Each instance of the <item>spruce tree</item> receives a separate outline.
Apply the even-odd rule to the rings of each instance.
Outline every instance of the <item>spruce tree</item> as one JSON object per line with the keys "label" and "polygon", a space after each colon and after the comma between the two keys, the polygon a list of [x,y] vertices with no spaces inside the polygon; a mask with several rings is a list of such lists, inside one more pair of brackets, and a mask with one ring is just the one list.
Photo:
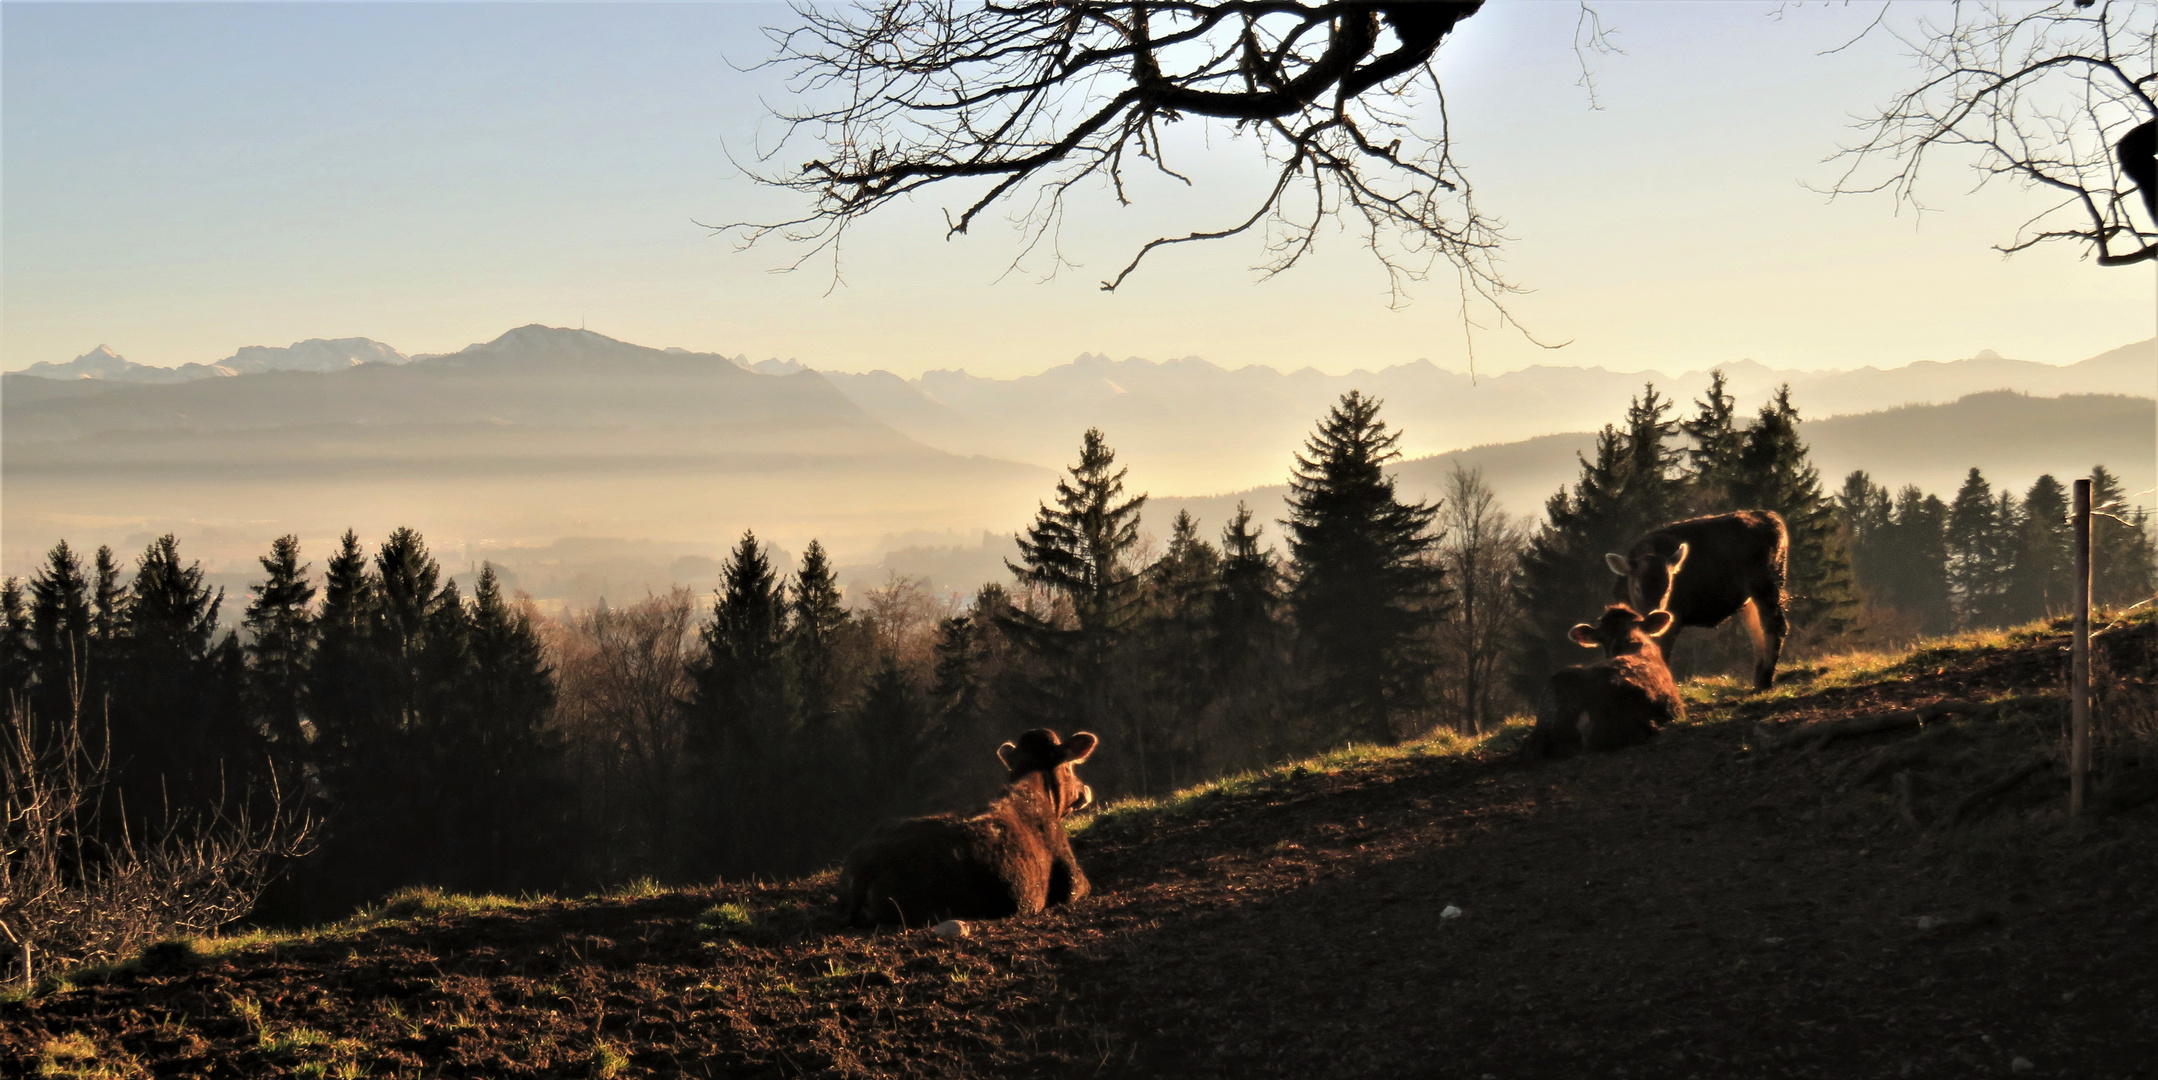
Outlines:
{"label": "spruce tree", "polygon": [[2066,615],[2073,606],[2073,550],[2069,491],[2049,474],[2038,477],[2024,496],[2012,560],[2013,569],[2006,602],[2012,622]]}
{"label": "spruce tree", "polygon": [[33,702],[36,713],[56,719],[79,716],[87,723],[96,717],[83,714],[98,705],[89,696],[90,630],[93,616],[88,587],[79,558],[63,538],[47,554],[45,565],[30,580]]}
{"label": "spruce tree", "polygon": [[1632,399],[1627,412],[1619,481],[1632,514],[1648,529],[1680,518],[1687,502],[1679,467],[1687,453],[1674,443],[1682,425],[1667,418],[1674,407],[1670,400],[1662,397],[1651,384],[1645,384],[1643,394]]}
{"label": "spruce tree", "polygon": [[23,701],[31,680],[33,654],[29,600],[20,577],[8,576],[0,584],[0,707],[12,710]]}
{"label": "spruce tree", "polygon": [[852,619],[844,606],[833,569],[820,542],[811,539],[795,576],[786,649],[794,700],[803,724],[822,731],[831,727],[839,690],[838,662],[840,638]]}
{"label": "spruce tree", "polygon": [[1623,492],[1625,437],[1608,424],[1598,435],[1593,459],[1580,459],[1581,473],[1571,491],[1563,487],[1546,501],[1544,522],[1526,543],[1513,588],[1519,620],[1515,634],[1514,690],[1525,700],[1538,701],[1545,692],[1549,673],[1574,660],[1580,651],[1567,640],[1567,629],[1612,602],[1613,577],[1604,560],[1605,553],[1626,551],[1650,524],[1632,512]]}
{"label": "spruce tree", "polygon": [[2149,513],[2142,508],[2128,505],[2121,482],[2101,464],[2092,467],[2092,601],[2095,607],[2118,608],[2151,599],[2158,576],[2158,567],[2153,566],[2154,550]]}
{"label": "spruce tree", "polygon": [[301,725],[307,673],[317,630],[311,606],[317,591],[307,577],[307,567],[299,561],[300,545],[297,536],[287,535],[274,540],[270,554],[258,558],[267,577],[249,589],[253,596],[242,622],[250,637],[245,647],[253,705],[273,739],[294,749],[306,744]]}
{"label": "spruce tree", "polygon": [[238,792],[261,759],[259,735],[247,724],[238,701],[239,682],[227,680],[230,656],[220,647],[217,623],[224,590],[209,587],[199,563],[184,563],[175,536],[166,534],[151,542],[137,560],[126,620],[125,694],[117,697],[113,711],[115,759],[124,763],[120,779],[134,809],[148,811],[153,792],[175,809],[198,809]]}
{"label": "spruce tree", "polygon": [[711,616],[700,631],[706,654],[694,671],[697,703],[708,743],[726,742],[733,753],[754,755],[780,752],[789,729],[784,709],[782,656],[788,630],[786,590],[752,531],[745,531],[723,569]]}
{"label": "spruce tree", "polygon": [[[917,766],[928,745],[932,721],[909,672],[891,652],[883,651],[855,710],[851,726],[861,757],[861,778],[854,791],[832,793],[852,796],[852,826],[857,828],[879,819],[907,812],[917,798]],[[844,827],[842,833],[856,830]]]}
{"label": "spruce tree", "polygon": [[1948,572],[1958,627],[1965,628],[1993,625],[2006,577],[2004,566],[2007,545],[1996,502],[1990,484],[1976,467],[1972,467],[1950,506],[1945,538]]}
{"label": "spruce tree", "polygon": [[1069,600],[1077,625],[1066,629],[1035,625],[1025,627],[1036,639],[1064,641],[1068,648],[1098,660],[1137,614],[1138,580],[1127,558],[1137,544],[1140,513],[1146,494],[1123,499],[1125,470],[1115,468],[1115,454],[1099,429],[1090,428],[1083,435],[1080,459],[1057,484],[1055,508],[1040,504],[1035,520],[1017,540],[1022,562],[1006,566],[1022,584],[1044,588]]}
{"label": "spruce tree", "polygon": [[1330,411],[1295,458],[1287,522],[1295,584],[1291,596],[1295,622],[1315,674],[1313,705],[1343,721],[1344,733],[1390,743],[1398,739],[1394,714],[1421,707],[1431,663],[1429,633],[1446,612],[1444,569],[1434,554],[1440,538],[1432,529],[1438,506],[1401,501],[1383,466],[1400,456],[1399,435],[1378,418],[1381,401],[1351,390]]}
{"label": "spruce tree", "polygon": [[1847,476],[1836,498],[1836,512],[1843,530],[1855,580],[1868,596],[1878,599],[1885,597],[1894,586],[1885,573],[1894,502],[1885,487],[1875,484],[1865,470],[1855,470]]}
{"label": "spruce tree", "polygon": [[1221,584],[1221,553],[1199,533],[1197,522],[1187,511],[1179,510],[1164,554],[1147,568],[1148,616],[1134,661],[1143,673],[1141,699],[1133,707],[1146,713],[1153,755],[1143,772],[1156,787],[1172,790],[1198,779],[1202,738],[1201,719],[1220,687],[1217,671],[1211,669],[1213,609]]}
{"label": "spruce tree", "polygon": [[785,648],[788,631],[787,591],[753,532],[746,530],[724,565],[711,614],[700,628],[701,654],[692,667],[691,742],[710,777],[703,793],[706,823],[698,839],[705,870],[727,872],[800,870],[825,853],[805,850],[798,836],[775,831],[768,819],[773,807],[797,800],[806,781],[814,785],[834,767],[834,751],[822,746],[799,746],[786,700]]}
{"label": "spruce tree", "polygon": [[1261,666],[1271,667],[1282,643],[1281,612],[1285,597],[1282,570],[1274,553],[1260,544],[1263,526],[1253,527],[1251,510],[1240,500],[1236,513],[1223,529],[1220,556],[1219,585],[1212,607],[1213,624],[1209,638],[1214,647],[1214,669],[1233,679],[1245,679]]}
{"label": "spruce tree", "polygon": [[460,706],[454,715],[463,731],[451,744],[462,752],[450,764],[452,774],[465,779],[457,790],[466,807],[467,834],[458,838],[459,872],[476,888],[554,887],[567,869],[563,840],[568,833],[567,792],[561,778],[562,742],[549,725],[556,697],[554,676],[530,612],[504,595],[494,566],[484,563],[464,618],[470,676],[456,688]]}
{"label": "spruce tree", "polygon": [[1889,603],[1918,617],[1921,633],[1932,635],[1946,634],[1955,626],[1947,540],[1950,510],[1937,496],[1923,493],[1916,485],[1906,485],[1897,495],[1882,580],[1889,588]]}
{"label": "spruce tree", "polygon": [[90,636],[93,650],[117,656],[124,632],[129,592],[127,585],[119,579],[121,571],[117,558],[110,547],[101,545],[95,554],[93,565],[94,579],[91,592],[91,615]]}
{"label": "spruce tree", "polygon": [[377,700],[382,697],[385,665],[372,646],[372,629],[379,593],[365,553],[355,533],[348,529],[340,538],[340,547],[325,566],[321,608],[315,620],[315,651],[307,671],[302,730],[312,726],[319,761],[334,788],[338,774],[358,766],[370,747],[379,744],[377,728],[385,711]]}
{"label": "spruce tree", "polygon": [[1788,611],[1796,623],[1817,625],[1833,633],[1849,624],[1856,601],[1848,553],[1844,550],[1834,506],[1823,493],[1818,474],[1799,435],[1800,417],[1784,384],[1760,410],[1753,424],[1745,430],[1730,491],[1734,509],[1764,509],[1778,513],[1785,522],[1790,543],[1787,571]]}
{"label": "spruce tree", "polygon": [[1686,451],[1689,510],[1695,515],[1726,512],[1736,508],[1734,491],[1739,479],[1739,461],[1745,438],[1736,425],[1735,401],[1727,391],[1725,373],[1720,368],[1711,371],[1711,382],[1704,398],[1696,399],[1696,414],[1678,425],[1692,443]]}
{"label": "spruce tree", "polygon": [[1109,735],[1115,749],[1096,772],[1107,784],[1119,781],[1119,767],[1126,767],[1139,788],[1147,787],[1146,765],[1152,751],[1142,718],[1117,705],[1110,671],[1116,651],[1140,614],[1141,584],[1129,557],[1138,544],[1140,513],[1147,495],[1123,496],[1126,470],[1115,467],[1115,453],[1099,429],[1090,428],[1083,434],[1080,458],[1057,483],[1054,507],[1042,503],[1032,524],[1017,539],[1020,563],[1005,562],[1019,583],[1038,588],[1070,605],[1071,621],[1059,622],[1024,607],[1006,606],[997,623],[1042,665],[1045,676],[1030,699],[1018,703],[1036,723],[1065,730],[1090,729]]}

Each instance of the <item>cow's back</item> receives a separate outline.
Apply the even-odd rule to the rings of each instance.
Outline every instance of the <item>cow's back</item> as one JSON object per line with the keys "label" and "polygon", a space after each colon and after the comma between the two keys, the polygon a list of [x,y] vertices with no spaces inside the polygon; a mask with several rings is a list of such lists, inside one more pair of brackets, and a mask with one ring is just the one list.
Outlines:
{"label": "cow's back", "polygon": [[[1666,606],[1680,625],[1712,627],[1721,624],[1755,596],[1781,596],[1785,577],[1788,542],[1785,526],[1780,516],[1771,511],[1751,510],[1689,519],[1666,525],[1643,536],[1627,554],[1632,560],[1652,555],[1666,560],[1676,555],[1680,544],[1686,545],[1687,556],[1674,578]],[[1615,589],[1626,600],[1627,580],[1620,578]]]}

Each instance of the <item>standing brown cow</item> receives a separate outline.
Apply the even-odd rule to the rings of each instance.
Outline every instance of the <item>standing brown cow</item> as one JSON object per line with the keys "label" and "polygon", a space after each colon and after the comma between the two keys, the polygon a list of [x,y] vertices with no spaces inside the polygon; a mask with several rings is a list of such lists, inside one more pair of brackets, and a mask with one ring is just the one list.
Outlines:
{"label": "standing brown cow", "polygon": [[1666,724],[1684,718],[1684,706],[1654,639],[1673,624],[1670,613],[1656,610],[1643,617],[1625,604],[1613,604],[1595,624],[1578,624],[1569,635],[1579,646],[1603,649],[1605,658],[1587,666],[1559,671],[1551,676],[1551,708],[1540,717],[1528,745],[1531,752],[1548,757],[1568,757],[1582,750],[1596,751],[1617,749],[1649,741]]}
{"label": "standing brown cow", "polygon": [[1083,731],[1062,742],[1052,729],[1034,729],[999,747],[998,756],[1009,771],[1007,791],[982,812],[965,818],[949,814],[909,819],[883,827],[848,854],[839,881],[840,917],[856,926],[886,923],[925,925],[950,918],[993,918],[1041,912],[1045,907],[1083,898],[1091,888],[1076,861],[1061,819],[1093,803],[1092,789],[1078,780],[1074,769],[1098,747],[1097,736]]}
{"label": "standing brown cow", "polygon": [[1788,554],[1788,535],[1782,518],[1772,511],[1752,510],[1685,520],[1663,526],[1641,537],[1625,555],[1610,553],[1605,559],[1617,576],[1613,597],[1639,611],[1669,610],[1675,622],[1658,640],[1667,658],[1681,627],[1716,627],[1735,614],[1740,615],[1755,647],[1755,687],[1770,688],[1787,629],[1784,592]]}

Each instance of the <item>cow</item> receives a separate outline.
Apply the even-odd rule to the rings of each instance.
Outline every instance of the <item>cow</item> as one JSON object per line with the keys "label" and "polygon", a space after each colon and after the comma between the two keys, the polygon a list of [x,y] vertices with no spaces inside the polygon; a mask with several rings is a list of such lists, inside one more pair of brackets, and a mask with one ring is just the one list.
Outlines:
{"label": "cow", "polygon": [[995,918],[1036,912],[1085,897],[1091,887],[1078,865],[1062,823],[1065,817],[1094,803],[1091,788],[1078,780],[1074,769],[1098,748],[1098,737],[1082,731],[1065,741],[1050,729],[1034,729],[1001,746],[996,753],[1008,771],[1006,792],[982,811],[970,817],[947,814],[908,819],[884,826],[848,853],[839,880],[840,918],[851,925],[928,925],[953,918]]}
{"label": "cow", "polygon": [[1550,707],[1539,719],[1529,745],[1532,751],[1546,757],[1569,757],[1578,752],[1618,749],[1648,741],[1665,725],[1684,718],[1684,706],[1654,638],[1671,627],[1674,618],[1666,611],[1653,611],[1644,617],[1625,604],[1610,605],[1597,623],[1575,625],[1569,636],[1583,647],[1603,649],[1605,658],[1585,666],[1552,674]]}
{"label": "cow", "polygon": [[1789,542],[1784,521],[1774,511],[1750,510],[1678,521],[1652,531],[1637,540],[1627,554],[1607,553],[1606,562],[1616,576],[1614,599],[1639,611],[1668,611],[1675,621],[1658,642],[1666,659],[1682,627],[1716,627],[1735,614],[1740,615],[1755,647],[1755,689],[1769,689],[1788,628],[1784,595]]}

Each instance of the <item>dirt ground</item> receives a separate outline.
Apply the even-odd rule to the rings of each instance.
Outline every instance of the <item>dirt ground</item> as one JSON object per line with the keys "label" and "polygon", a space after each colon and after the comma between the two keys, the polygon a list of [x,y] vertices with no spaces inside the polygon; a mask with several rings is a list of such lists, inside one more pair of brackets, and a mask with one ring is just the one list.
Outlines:
{"label": "dirt ground", "polygon": [[[1920,657],[1869,683],[1708,708],[1646,748],[1549,764],[1500,753],[1413,757],[1284,776],[1163,814],[1129,815],[1088,829],[1075,842],[1098,893],[1070,909],[981,927],[967,940],[839,929],[826,917],[831,878],[396,919],[341,935],[115,975],[107,982],[0,1007],[0,1071],[60,1075],[699,1076],[1654,1077],[2154,1077],[2158,1062],[2158,801],[2067,822],[2058,770],[2018,768],[2057,750],[2062,714],[2046,701],[2018,713],[1842,739],[1815,750],[1762,750],[1758,731],[1957,698],[2059,693],[2063,661],[2058,638],[1950,657]],[[753,921],[731,929],[700,913],[738,903]],[[2019,770],[2028,778],[1987,799],[1972,795]]]}

